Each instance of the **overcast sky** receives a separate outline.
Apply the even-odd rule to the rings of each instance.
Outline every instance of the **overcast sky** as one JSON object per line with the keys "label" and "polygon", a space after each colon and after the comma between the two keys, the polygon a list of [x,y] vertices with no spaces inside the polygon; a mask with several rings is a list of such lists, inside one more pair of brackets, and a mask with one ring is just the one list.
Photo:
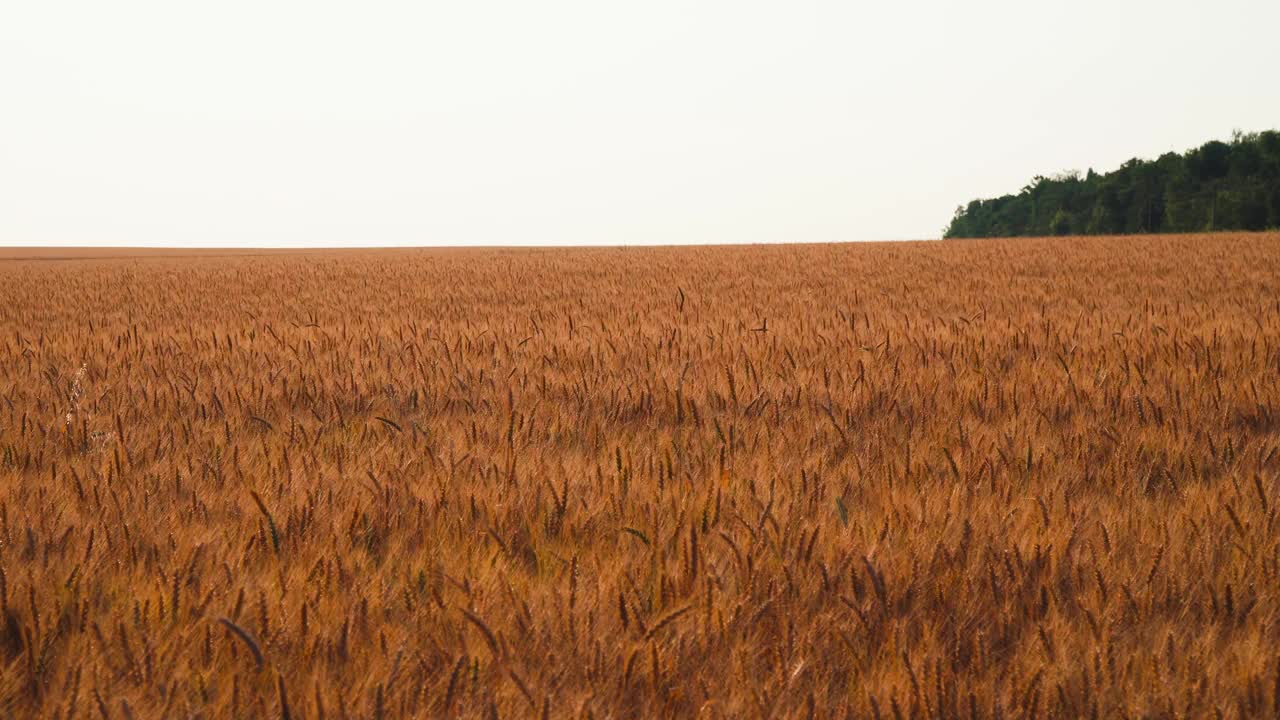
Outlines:
{"label": "overcast sky", "polygon": [[1014,192],[1035,174],[1114,167],[1132,156],[1152,157],[1245,130],[1280,128],[1280,3],[1275,0],[844,2],[465,0],[438,2],[15,0],[0,5],[0,244],[247,245],[537,244],[831,241],[937,238],[957,205],[972,198]]}

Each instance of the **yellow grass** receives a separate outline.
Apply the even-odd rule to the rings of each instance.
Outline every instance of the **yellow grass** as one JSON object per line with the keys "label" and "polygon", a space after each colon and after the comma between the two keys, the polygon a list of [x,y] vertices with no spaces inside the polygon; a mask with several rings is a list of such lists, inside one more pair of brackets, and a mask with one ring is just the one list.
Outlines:
{"label": "yellow grass", "polygon": [[267,717],[896,717],[1259,716],[1280,710],[1280,236],[1216,236],[733,248],[157,254],[8,251],[0,264],[0,716],[53,718]]}

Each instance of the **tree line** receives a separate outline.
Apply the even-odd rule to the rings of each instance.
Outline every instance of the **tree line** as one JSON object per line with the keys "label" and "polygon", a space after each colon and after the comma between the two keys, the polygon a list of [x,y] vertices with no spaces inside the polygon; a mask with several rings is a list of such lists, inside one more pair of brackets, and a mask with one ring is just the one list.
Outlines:
{"label": "tree line", "polygon": [[1187,232],[1223,230],[1261,230],[1280,227],[1280,132],[1244,133],[1237,131],[1229,142],[1212,141],[1183,154],[1169,152],[1152,161],[1133,158],[1114,171],[1099,175],[1091,169],[1083,177],[1075,171],[1049,177],[1037,176],[1018,193],[988,200],[976,200],[958,208],[944,234],[945,238]]}

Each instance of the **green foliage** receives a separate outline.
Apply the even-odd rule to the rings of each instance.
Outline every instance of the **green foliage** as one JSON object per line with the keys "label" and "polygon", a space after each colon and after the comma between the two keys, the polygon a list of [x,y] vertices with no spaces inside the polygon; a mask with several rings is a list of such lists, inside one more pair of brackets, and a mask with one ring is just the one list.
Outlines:
{"label": "green foliage", "polygon": [[1072,228],[1072,223],[1070,214],[1060,208],[1055,214],[1050,226],[1051,234],[1058,235],[1070,235]]}
{"label": "green foliage", "polygon": [[1097,174],[1091,168],[1083,178],[1075,171],[1052,177],[1037,176],[1017,194],[984,200],[975,200],[958,208],[943,236],[949,238],[1181,232],[1212,230],[1258,230],[1280,227],[1280,131],[1234,133],[1230,142],[1212,141],[1181,154],[1168,153],[1153,161],[1132,159],[1111,173]]}

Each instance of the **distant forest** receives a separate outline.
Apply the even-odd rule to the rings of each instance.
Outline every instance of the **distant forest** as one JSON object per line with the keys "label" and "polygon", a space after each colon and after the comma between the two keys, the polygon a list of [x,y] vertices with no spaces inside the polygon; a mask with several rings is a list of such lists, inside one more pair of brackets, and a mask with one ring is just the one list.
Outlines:
{"label": "distant forest", "polygon": [[950,238],[1184,232],[1280,228],[1280,132],[1268,131],[1259,133],[1235,133],[1230,142],[1212,141],[1182,154],[1170,152],[1153,161],[1133,159],[1107,174],[1069,172],[1052,177],[1037,176],[1017,194],[986,200],[976,200],[958,208],[943,237]]}

